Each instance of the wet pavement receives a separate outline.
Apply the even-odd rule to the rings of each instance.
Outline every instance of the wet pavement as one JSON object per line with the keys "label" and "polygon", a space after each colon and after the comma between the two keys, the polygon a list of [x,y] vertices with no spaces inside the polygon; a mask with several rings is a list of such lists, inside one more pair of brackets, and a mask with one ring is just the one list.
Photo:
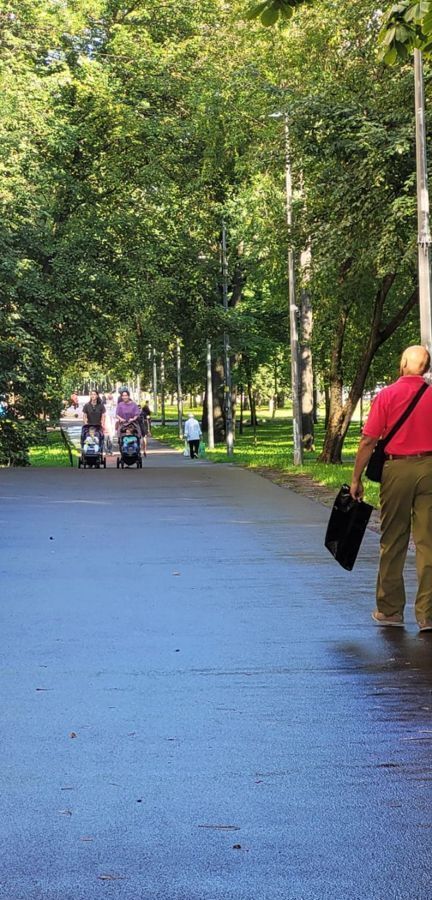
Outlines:
{"label": "wet pavement", "polygon": [[[2,627],[0,786],[2,800],[0,878],[1,900],[294,900],[431,900],[432,888],[430,871],[432,748],[432,638],[417,634],[411,605],[406,630],[377,629],[371,621],[378,546],[376,534],[368,533],[355,570],[346,574],[321,546],[329,510],[247,471],[188,460],[162,448],[147,458],[143,470],[36,469],[0,471]],[[412,558],[406,579],[412,601],[415,580]]]}

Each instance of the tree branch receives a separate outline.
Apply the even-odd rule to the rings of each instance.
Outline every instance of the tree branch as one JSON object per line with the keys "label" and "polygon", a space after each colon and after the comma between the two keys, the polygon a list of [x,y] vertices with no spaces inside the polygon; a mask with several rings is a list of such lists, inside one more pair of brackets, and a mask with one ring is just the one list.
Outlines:
{"label": "tree branch", "polygon": [[388,273],[382,280],[376,295],[372,320],[371,338],[374,342],[375,336],[379,341],[380,328],[381,320],[385,302],[388,294],[394,282],[397,273]]}
{"label": "tree branch", "polygon": [[402,323],[411,309],[415,306],[418,300],[418,288],[416,288],[405,303],[383,329],[379,331],[378,338],[379,342],[378,346],[380,346],[391,337],[396,330]]}

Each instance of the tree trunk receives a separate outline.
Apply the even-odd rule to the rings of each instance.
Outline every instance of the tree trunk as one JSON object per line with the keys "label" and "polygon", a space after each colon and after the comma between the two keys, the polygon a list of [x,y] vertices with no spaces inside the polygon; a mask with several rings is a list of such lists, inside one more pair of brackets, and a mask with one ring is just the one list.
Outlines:
{"label": "tree trunk", "polygon": [[250,413],[250,424],[255,430],[257,425],[256,406],[256,395],[253,390],[252,377],[252,370],[249,358],[243,354],[243,359],[247,380],[247,388],[248,402]]}
{"label": "tree trunk", "polygon": [[318,424],[318,392],[316,375],[314,370],[313,375],[313,417],[314,425]]}
{"label": "tree trunk", "polygon": [[[314,450],[314,385],[311,348],[313,321],[311,299],[308,287],[303,287],[301,294],[301,400],[303,445],[305,450]],[[301,256],[301,266],[305,278],[307,278],[307,270],[310,264],[310,251],[305,251]]]}
{"label": "tree trunk", "polygon": [[208,432],[208,411],[207,390],[207,385],[203,393],[203,400],[201,420],[201,428],[203,432]]}
{"label": "tree trunk", "polygon": [[256,398],[255,394],[253,390],[252,382],[248,379],[247,387],[249,400],[250,414],[250,425],[255,429],[257,425],[256,404]]}
{"label": "tree trunk", "polygon": [[330,412],[323,448],[318,461],[329,463],[341,463],[343,444],[355,409],[362,395],[372,361],[378,349],[397,329],[417,302],[418,292],[416,288],[405,303],[387,324],[383,325],[383,315],[385,302],[396,275],[391,274],[384,277],[377,292],[369,335],[363,352],[360,357],[354,379],[346,401],[343,402],[342,354],[348,314],[348,310],[344,309],[341,313],[331,354],[330,379]]}
{"label": "tree trunk", "polygon": [[334,341],[331,351],[328,387],[329,403],[328,422],[322,451],[319,457],[319,461],[326,462],[341,462],[340,456],[341,444],[339,448],[340,424],[343,407],[343,387],[342,356],[345,333],[348,316],[348,307],[342,307],[336,329]]}
{"label": "tree trunk", "polygon": [[327,430],[330,414],[330,388],[327,379],[324,384],[325,408],[325,429]]}
{"label": "tree trunk", "polygon": [[224,406],[224,367],[221,359],[212,360],[213,403],[214,423],[214,436],[215,444],[222,443],[225,439],[226,434],[225,429]]}

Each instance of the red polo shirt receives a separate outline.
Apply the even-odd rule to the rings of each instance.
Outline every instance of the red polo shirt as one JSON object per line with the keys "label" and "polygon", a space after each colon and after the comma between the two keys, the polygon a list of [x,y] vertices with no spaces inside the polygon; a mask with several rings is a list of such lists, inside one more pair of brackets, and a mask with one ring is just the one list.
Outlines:
{"label": "red polo shirt", "polygon": [[[364,435],[378,439],[385,437],[400,417],[424,382],[424,378],[418,375],[400,377],[396,382],[382,389],[375,398],[363,430]],[[400,428],[394,437],[386,446],[385,452],[406,455],[432,451],[432,386],[423,395],[405,423]]]}

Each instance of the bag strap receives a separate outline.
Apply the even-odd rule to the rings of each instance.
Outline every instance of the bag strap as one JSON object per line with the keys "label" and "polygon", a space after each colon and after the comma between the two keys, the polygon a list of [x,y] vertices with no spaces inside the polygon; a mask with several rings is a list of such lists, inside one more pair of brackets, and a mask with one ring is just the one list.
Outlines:
{"label": "bag strap", "polygon": [[416,407],[419,401],[429,386],[426,381],[415,395],[406,409],[388,434],[383,440],[383,447],[385,447],[408,418]]}

